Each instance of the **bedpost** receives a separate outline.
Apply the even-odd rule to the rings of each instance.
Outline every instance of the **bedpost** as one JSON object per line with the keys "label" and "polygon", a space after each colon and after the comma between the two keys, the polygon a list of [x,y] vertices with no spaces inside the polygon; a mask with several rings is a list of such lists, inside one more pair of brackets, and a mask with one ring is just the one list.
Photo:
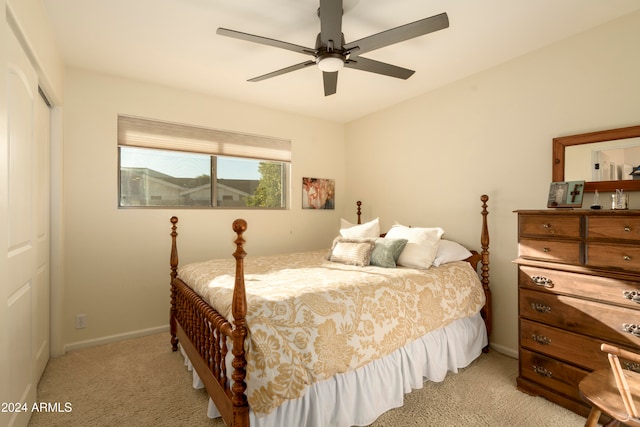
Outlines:
{"label": "bedpost", "polygon": [[243,261],[246,254],[243,246],[245,242],[243,235],[247,228],[247,224],[245,220],[241,219],[236,219],[233,223],[232,229],[238,235],[235,241],[236,249],[233,255],[236,260],[236,266],[235,281],[232,304],[232,313],[234,321],[233,340],[232,354],[234,355],[232,365],[234,369],[232,376],[233,383],[231,387],[234,418],[239,417],[248,419],[248,405],[245,393],[246,387],[245,379],[246,375],[245,340],[247,335],[246,322],[247,304],[244,277],[244,266]]}
{"label": "bedpost", "polygon": [[361,207],[362,203],[361,201],[357,201],[356,203],[357,207],[357,224],[361,224]]}
{"label": "bedpost", "polygon": [[176,336],[176,296],[177,292],[174,284],[174,280],[177,276],[178,258],[176,239],[178,234],[177,229],[178,217],[173,216],[169,219],[172,225],[171,230],[171,234],[172,242],[170,258],[170,275],[171,279],[170,288],[170,329],[172,350],[177,351],[178,340]]}
{"label": "bedpost", "polygon": [[492,331],[491,298],[491,291],[489,285],[489,244],[490,242],[487,219],[488,214],[487,205],[489,198],[486,194],[481,196],[482,206],[482,220],[481,243],[482,252],[481,253],[482,258],[481,261],[481,282],[485,292],[486,300],[485,306],[483,309],[483,317],[485,321],[488,336],[490,336]]}

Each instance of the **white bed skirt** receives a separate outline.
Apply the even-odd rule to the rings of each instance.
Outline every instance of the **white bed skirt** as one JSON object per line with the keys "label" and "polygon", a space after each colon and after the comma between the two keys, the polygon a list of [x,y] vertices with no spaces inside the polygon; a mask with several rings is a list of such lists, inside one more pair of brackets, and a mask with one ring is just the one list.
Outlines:
{"label": "white bed skirt", "polygon": [[[481,354],[482,350],[488,343],[484,321],[477,315],[455,321],[445,327],[432,332],[381,359],[376,360],[356,370],[311,385],[303,397],[285,403],[268,415],[258,418],[250,410],[250,426],[255,427],[279,427],[283,426],[328,427],[366,426],[372,423],[385,412],[403,405],[404,394],[422,388],[425,380],[437,382],[443,381],[449,371],[456,373],[458,369],[466,367]],[[221,416],[210,398],[207,414],[211,419]],[[197,374],[193,370],[193,385],[195,389],[204,387]],[[186,366],[192,371],[191,364],[183,351]]]}

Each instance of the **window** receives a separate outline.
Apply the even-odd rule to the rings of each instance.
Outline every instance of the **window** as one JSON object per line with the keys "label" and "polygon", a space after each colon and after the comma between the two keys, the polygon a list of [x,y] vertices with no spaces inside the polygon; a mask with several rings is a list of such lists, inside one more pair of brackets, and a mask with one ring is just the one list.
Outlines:
{"label": "window", "polygon": [[290,166],[290,141],[273,138],[242,134],[124,116],[118,116],[119,169],[119,207],[164,207],[282,209],[287,207],[286,192]]}

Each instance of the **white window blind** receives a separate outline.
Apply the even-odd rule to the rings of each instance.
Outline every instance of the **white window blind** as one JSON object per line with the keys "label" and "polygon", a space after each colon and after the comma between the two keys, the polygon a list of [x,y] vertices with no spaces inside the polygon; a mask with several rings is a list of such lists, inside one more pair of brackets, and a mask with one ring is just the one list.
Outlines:
{"label": "white window blind", "polygon": [[289,140],[200,127],[128,116],[118,116],[118,145],[123,146],[129,146],[199,153],[224,156],[249,158],[287,162],[291,162],[291,144]]}

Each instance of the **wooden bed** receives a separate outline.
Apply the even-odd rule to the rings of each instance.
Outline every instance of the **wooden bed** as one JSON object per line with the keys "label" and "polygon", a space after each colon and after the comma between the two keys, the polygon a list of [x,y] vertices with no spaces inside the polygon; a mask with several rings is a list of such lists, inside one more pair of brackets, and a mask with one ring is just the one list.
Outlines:
{"label": "wooden bed", "polygon": [[[246,255],[243,235],[247,228],[247,223],[241,219],[234,220],[232,228],[236,234],[234,255],[235,261],[235,274],[231,312],[233,321],[229,321],[186,284],[178,275],[177,227],[178,217],[170,218],[172,242],[170,260],[171,291],[170,324],[171,344],[174,351],[178,350],[179,343],[210,396],[224,422],[229,426],[242,427],[249,426],[249,405],[246,394],[247,358],[245,352],[248,347],[245,342],[248,336],[247,313],[247,295],[245,287],[244,259]],[[482,205],[481,252],[471,251],[472,256],[466,259],[477,273],[480,263],[480,281],[485,295],[485,303],[480,312],[485,325],[488,337],[491,333],[491,292],[489,286],[489,236],[487,222],[487,207],[488,195],[481,196]],[[358,201],[358,224],[361,224],[360,203]],[[232,358],[232,362],[227,364],[228,358]],[[482,350],[488,352],[488,345]]]}

